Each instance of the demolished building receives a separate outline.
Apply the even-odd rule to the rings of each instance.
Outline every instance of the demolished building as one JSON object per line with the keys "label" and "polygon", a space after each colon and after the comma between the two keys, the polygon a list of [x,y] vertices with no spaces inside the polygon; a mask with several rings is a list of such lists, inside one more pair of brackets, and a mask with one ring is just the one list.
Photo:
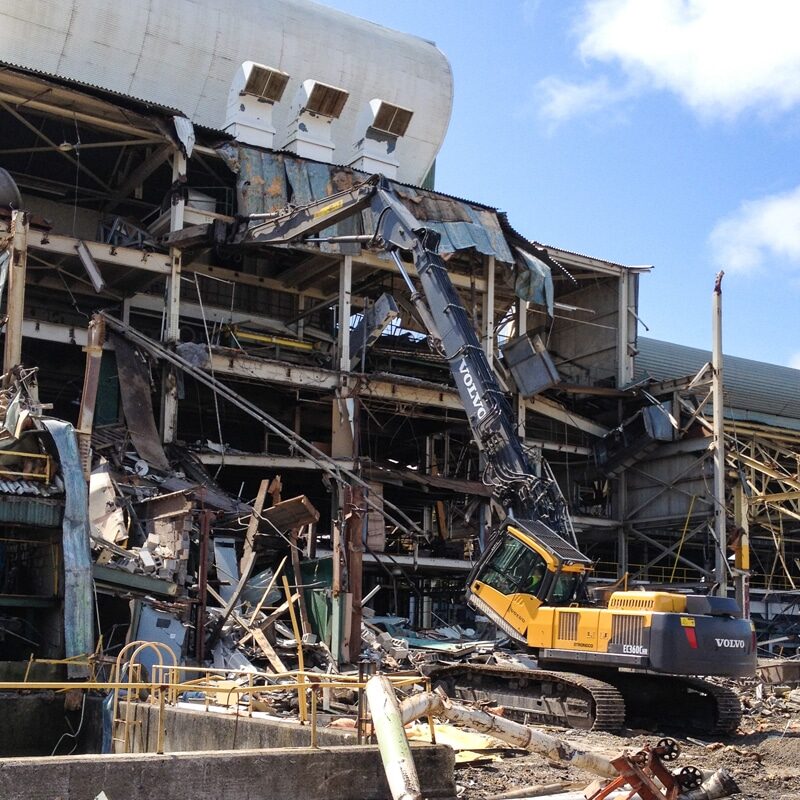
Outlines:
{"label": "demolished building", "polygon": [[[363,241],[377,223],[365,212],[323,233],[351,241],[307,241],[251,248],[231,240],[228,232],[244,220],[264,219],[353,188],[375,171],[383,174],[420,226],[437,232],[448,272],[515,416],[516,430],[532,463],[559,483],[579,547],[593,561],[595,581],[708,592],[720,562],[751,578],[752,608],[765,639],[775,636],[774,616],[795,603],[797,506],[797,394],[761,393],[752,363],[727,374],[728,494],[730,544],[715,539],[710,463],[709,356],[638,338],[639,280],[649,268],[629,267],[534,241],[524,224],[491,207],[434,190],[432,167],[448,121],[452,87],[446,62],[430,44],[387,31],[392,57],[411,46],[423,68],[413,84],[391,78],[391,62],[364,86],[332,59],[304,60],[298,43],[281,60],[269,42],[210,59],[207,88],[197,89],[197,74],[177,74],[173,84],[138,72],[127,84],[97,71],[98,55],[79,37],[64,36],[62,65],[10,49],[0,71],[0,234],[5,314],[3,419],[0,627],[9,676],[24,662],[69,659],[71,677],[91,667],[108,670],[127,642],[158,641],[162,650],[138,656],[151,674],[160,660],[279,675],[306,667],[331,672],[367,653],[385,664],[409,665],[409,650],[433,660],[493,649],[494,637],[462,602],[468,573],[502,517],[448,366],[413,303],[399,265]],[[361,42],[370,26],[324,9],[307,37],[330,25]],[[161,38],[137,27],[148,70],[155,66]],[[762,381],[797,382],[797,371],[762,366]],[[265,706],[302,714],[300,692]],[[279,16],[293,9],[313,17],[307,3],[266,3]],[[79,475],[88,501],[76,515]],[[94,4],[75,0],[75,14],[89,13]]]}
{"label": "demolished building", "polygon": [[[162,546],[154,529],[159,513],[122,511],[163,494],[184,498],[201,484],[226,487],[225,514],[246,513],[264,476],[283,484],[285,494],[305,496],[320,513],[299,538],[305,556],[328,556],[345,541],[354,504],[342,487],[343,470],[361,477],[368,502],[357,502],[361,541],[329,571],[342,644],[352,617],[352,580],[362,595],[379,588],[372,605],[378,613],[406,618],[415,629],[467,621],[461,599],[472,556],[482,548],[499,516],[446,364],[426,343],[426,333],[393,262],[354,244],[302,244],[249,250],[226,243],[221,231],[235,219],[302,205],[352,186],[374,168],[396,178],[396,192],[419,221],[442,235],[440,251],[517,417],[517,430],[533,460],[552,471],[564,494],[581,547],[595,561],[598,578],[689,584],[712,581],[715,544],[708,520],[713,501],[706,485],[691,494],[676,487],[687,480],[686,453],[709,450],[700,412],[683,395],[697,393],[698,382],[652,369],[637,339],[639,277],[643,271],[529,241],[497,210],[421,187],[436,154],[421,141],[442,141],[450,106],[450,75],[437,50],[408,36],[439,92],[437,102],[414,106],[387,67],[383,86],[333,85],[330,64],[294,65],[292,51],[279,64],[231,63],[224,88],[220,62],[211,70],[216,84],[194,102],[196,75],[184,75],[155,87],[144,72],[124,87],[113,69],[98,88],[97,57],[68,37],[59,76],[8,64],[1,71],[6,209],[15,183],[22,195],[19,211],[5,213],[8,270],[6,366],[37,366],[39,391],[54,417],[72,421],[94,447],[92,494],[114,507],[102,522],[109,547],[143,546],[147,573],[128,572],[127,583],[170,598],[186,580],[190,526]],[[110,333],[99,347],[91,430],[80,429],[88,320],[100,309],[213,377],[262,410],[278,427],[255,418],[159,356]],[[771,564],[768,591],[794,589],[790,465],[778,470],[780,531],[770,522],[761,562]],[[135,487],[122,502],[107,477],[109,467],[159,490]],[[174,109],[117,92],[146,92],[150,98],[187,101],[193,121]],[[93,564],[100,592],[111,590],[107,565],[125,559],[117,552]],[[364,34],[362,22],[323,9],[339,24]],[[352,220],[338,223],[335,234],[354,234],[370,227]],[[143,29],[141,47],[154,48],[158,41]],[[241,98],[240,108],[221,102],[222,95]],[[271,12],[283,15],[290,4],[277,2]],[[14,62],[34,58],[10,49]],[[76,13],[88,13],[91,2],[77,3]],[[392,100],[365,101],[371,92]],[[245,525],[233,537],[240,547]]]}

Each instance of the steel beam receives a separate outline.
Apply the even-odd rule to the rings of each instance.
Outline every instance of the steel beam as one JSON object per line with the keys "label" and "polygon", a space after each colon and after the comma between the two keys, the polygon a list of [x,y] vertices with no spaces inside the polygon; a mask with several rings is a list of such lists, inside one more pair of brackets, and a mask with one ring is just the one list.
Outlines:
{"label": "steel beam", "polygon": [[[312,470],[317,471],[321,468],[316,462],[304,457],[283,456],[255,453],[227,453],[203,452],[197,454],[200,461],[204,464],[210,466],[223,466],[251,468],[265,470]],[[352,459],[336,459],[345,469],[353,469],[354,463]]]}
{"label": "steel beam", "polygon": [[[99,242],[83,241],[95,262],[124,268],[137,269],[169,276],[171,271],[169,258],[163,254],[146,252],[142,250],[127,247],[115,246]],[[28,245],[31,250],[66,256],[73,256],[77,258],[77,246],[81,240],[70,236],[48,233],[30,235]]]}

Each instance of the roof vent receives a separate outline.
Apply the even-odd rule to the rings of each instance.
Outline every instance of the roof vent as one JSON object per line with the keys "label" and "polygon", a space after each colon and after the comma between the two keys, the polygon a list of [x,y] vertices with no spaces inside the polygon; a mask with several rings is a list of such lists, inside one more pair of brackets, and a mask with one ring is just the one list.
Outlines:
{"label": "roof vent", "polygon": [[373,129],[399,137],[405,135],[414,112],[409,109],[394,105],[381,100],[373,100],[370,104],[370,111],[375,113],[371,126]]}
{"label": "roof vent", "polygon": [[370,173],[381,173],[390,178],[396,177],[399,164],[395,153],[397,142],[406,132],[413,116],[413,111],[376,98],[371,100],[359,117],[356,129],[357,140],[355,146],[356,156],[349,164],[355,168]]}
{"label": "roof vent", "polygon": [[350,94],[345,90],[310,79],[303,81],[296,94],[289,113],[289,122],[286,141],[283,147],[302,157],[331,163],[333,156],[334,146],[331,135],[331,127],[334,120],[339,118]]}
{"label": "roof vent", "polygon": [[271,149],[274,144],[275,130],[272,119],[273,105],[281,100],[290,76],[280,70],[250,61],[246,61],[241,65],[232,82],[229,92],[225,128],[230,133],[239,141],[243,143]]}

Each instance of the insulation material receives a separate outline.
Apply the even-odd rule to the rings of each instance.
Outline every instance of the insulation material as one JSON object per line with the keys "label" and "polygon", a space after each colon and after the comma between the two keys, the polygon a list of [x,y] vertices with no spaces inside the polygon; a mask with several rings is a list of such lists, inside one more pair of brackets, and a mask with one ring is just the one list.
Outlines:
{"label": "insulation material", "polygon": [[[504,749],[509,749],[509,745],[490,736],[456,727],[445,723],[435,723],[435,740],[437,744],[447,745],[455,751],[455,764],[464,764],[500,760],[501,756],[496,753],[486,752]],[[431,742],[431,730],[429,724],[421,723],[415,723],[406,727],[406,736],[410,741]]]}
{"label": "insulation material", "polygon": [[117,507],[117,494],[109,470],[109,464],[102,458],[100,465],[93,470],[90,478],[89,489],[89,513],[92,535],[112,543],[123,543],[128,537],[125,516],[121,508]]}

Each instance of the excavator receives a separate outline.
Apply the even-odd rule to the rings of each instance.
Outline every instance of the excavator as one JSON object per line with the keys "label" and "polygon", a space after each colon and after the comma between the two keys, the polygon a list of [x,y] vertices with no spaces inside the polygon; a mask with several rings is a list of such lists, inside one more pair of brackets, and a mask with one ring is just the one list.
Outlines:
{"label": "excavator", "polygon": [[[353,242],[388,253],[398,268],[433,347],[447,360],[473,435],[486,464],[483,480],[494,487],[494,498],[507,515],[468,578],[467,601],[528,654],[524,665],[460,664],[435,668],[430,677],[453,697],[502,706],[507,716],[523,721],[613,732],[625,724],[676,724],[711,734],[732,733],[738,726],[742,713],[737,694],[720,683],[702,680],[709,675],[732,678],[754,675],[756,658],[755,632],[732,598],[657,591],[613,591],[603,604],[592,599],[586,583],[593,564],[578,548],[564,500],[554,478],[533,468],[515,430],[513,415],[438,250],[438,232],[420,225],[383,175],[374,175],[349,189],[300,207],[240,218],[227,233],[228,243],[248,247],[323,240],[313,235],[363,211],[371,211],[373,233],[324,237],[329,242]],[[414,264],[421,292],[412,281],[404,257]]]}

